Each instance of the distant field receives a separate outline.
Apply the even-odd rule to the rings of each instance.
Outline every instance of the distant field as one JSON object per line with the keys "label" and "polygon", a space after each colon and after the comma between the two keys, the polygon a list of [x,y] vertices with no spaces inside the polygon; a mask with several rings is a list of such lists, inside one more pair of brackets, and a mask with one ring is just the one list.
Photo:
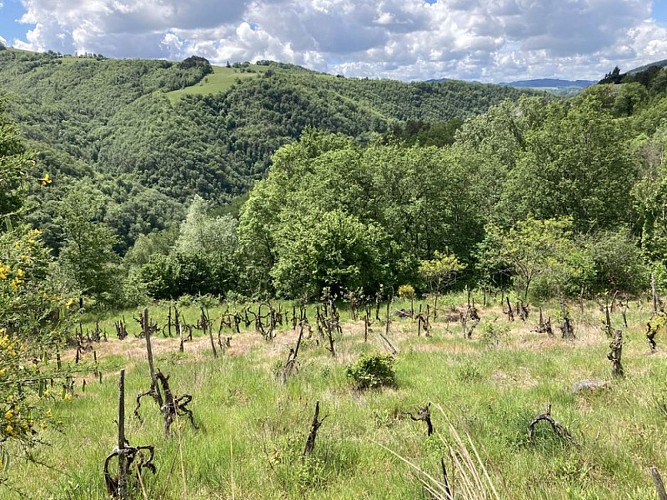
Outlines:
{"label": "distant field", "polygon": [[268,69],[268,66],[249,65],[243,73],[241,68],[231,68],[219,66],[213,66],[214,73],[206,76],[202,81],[195,85],[167,93],[167,95],[171,102],[175,102],[185,95],[199,95],[216,94],[227,90],[239,79],[255,78]]}

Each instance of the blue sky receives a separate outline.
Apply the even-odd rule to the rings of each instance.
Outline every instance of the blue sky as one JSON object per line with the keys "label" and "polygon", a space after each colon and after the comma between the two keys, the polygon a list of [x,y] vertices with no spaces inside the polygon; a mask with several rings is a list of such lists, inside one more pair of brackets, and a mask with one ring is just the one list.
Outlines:
{"label": "blue sky", "polygon": [[598,79],[617,64],[623,70],[667,57],[667,0],[570,0],[566,3],[552,0],[393,0],[233,0],[140,0],[0,0],[0,39],[13,46],[30,50],[52,50],[68,53],[98,52],[110,57],[137,57],[181,59],[196,53],[216,63],[262,59],[273,59],[302,65],[313,69],[352,76],[385,77],[406,80],[446,77],[485,81],[500,81],[546,77]]}

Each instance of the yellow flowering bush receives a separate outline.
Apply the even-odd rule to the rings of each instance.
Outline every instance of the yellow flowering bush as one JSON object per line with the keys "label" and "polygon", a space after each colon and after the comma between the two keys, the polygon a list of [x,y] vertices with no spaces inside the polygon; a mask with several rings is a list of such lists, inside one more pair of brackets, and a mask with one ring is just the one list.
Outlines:
{"label": "yellow flowering bush", "polygon": [[0,328],[5,328],[8,333],[17,335],[32,342],[37,340],[52,342],[59,339],[62,328],[62,323],[68,297],[63,296],[57,284],[49,276],[49,265],[51,261],[48,249],[42,244],[40,231],[23,227],[0,233]]}
{"label": "yellow flowering bush", "polygon": [[0,329],[0,446],[10,439],[15,440],[26,446],[31,446],[35,443],[38,431],[45,429],[53,423],[50,412],[44,408],[44,400],[48,397],[45,392],[46,380],[40,372],[40,368],[36,362],[26,363],[26,349],[24,344],[19,338],[8,335],[5,329]]}
{"label": "yellow flowering bush", "polygon": [[[47,397],[46,380],[59,377],[45,363],[54,346],[61,342],[68,318],[66,305],[67,297],[61,291],[61,287],[50,271],[53,260],[43,242],[39,230],[33,229],[22,223],[24,200],[30,181],[37,183],[36,163],[25,150],[15,125],[9,123],[2,112],[2,101],[0,98],[0,457],[4,463],[7,453],[6,442],[17,442],[25,446],[36,444],[38,432],[52,424],[51,415],[44,402]],[[44,187],[52,182],[47,172],[39,181]]]}

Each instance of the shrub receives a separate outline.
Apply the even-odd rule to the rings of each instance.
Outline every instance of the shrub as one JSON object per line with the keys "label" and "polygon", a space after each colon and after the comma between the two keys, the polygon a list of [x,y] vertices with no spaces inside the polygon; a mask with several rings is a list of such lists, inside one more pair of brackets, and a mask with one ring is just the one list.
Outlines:
{"label": "shrub", "polygon": [[497,348],[504,342],[508,340],[510,328],[509,325],[490,322],[482,323],[480,339],[481,343],[488,346]]}
{"label": "shrub", "polygon": [[398,289],[398,296],[403,299],[411,300],[415,298],[415,290],[413,286],[411,285],[401,285]]}
{"label": "shrub", "polygon": [[357,389],[364,389],[385,386],[396,387],[396,381],[395,372],[393,367],[394,359],[391,355],[381,355],[367,355],[363,356],[354,364],[347,367],[347,376],[353,380]]}

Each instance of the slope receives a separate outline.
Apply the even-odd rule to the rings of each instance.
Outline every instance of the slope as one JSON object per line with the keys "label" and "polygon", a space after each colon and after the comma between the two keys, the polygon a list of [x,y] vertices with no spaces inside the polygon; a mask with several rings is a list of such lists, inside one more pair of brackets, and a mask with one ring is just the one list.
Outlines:
{"label": "slope", "polygon": [[[221,205],[243,193],[267,171],[273,151],[298,137],[306,126],[337,132],[368,140],[373,132],[385,132],[391,125],[413,119],[433,123],[452,118],[465,118],[482,112],[504,99],[516,99],[523,91],[497,86],[451,81],[435,83],[405,83],[387,80],[350,79],[313,72],[293,65],[265,61],[213,68],[204,58],[192,57],[178,63],[154,60],[115,60],[96,55],[85,57],[65,56],[51,52],[42,54],[9,49],[0,52],[0,91],[8,96],[10,110],[34,149],[43,153],[41,169],[48,170],[55,181],[48,196],[54,208],[66,186],[78,179],[92,179],[95,184],[105,186],[112,203],[128,203],[138,194],[182,205],[196,193]],[[127,248],[136,236],[127,234],[131,226],[139,233],[150,230],[151,213],[124,214],[122,227],[116,227]],[[35,214],[36,221],[48,221],[52,215],[41,210]]]}

